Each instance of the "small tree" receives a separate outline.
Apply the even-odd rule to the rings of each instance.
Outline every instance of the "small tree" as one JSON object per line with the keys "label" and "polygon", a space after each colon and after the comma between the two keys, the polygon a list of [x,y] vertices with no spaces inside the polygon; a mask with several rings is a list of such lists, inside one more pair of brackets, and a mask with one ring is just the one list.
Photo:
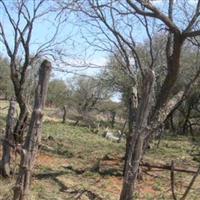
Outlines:
{"label": "small tree", "polygon": [[73,85],[75,85],[70,89],[72,90],[70,99],[71,98],[72,100],[73,98],[72,105],[78,113],[80,115],[76,121],[75,124],[76,125],[78,124],[80,120],[81,120],[91,121],[89,115],[91,111],[95,108],[97,104],[101,101],[109,98],[110,94],[110,92],[108,88],[104,86],[104,84],[101,80],[100,78],[84,77],[78,77],[76,80],[76,77]]}
{"label": "small tree", "polygon": [[47,104],[51,106],[52,105],[58,107],[63,107],[66,103],[66,102],[68,95],[68,89],[66,83],[62,80],[56,79],[54,79],[50,81],[49,85],[49,89],[48,92],[49,90],[47,97]]}

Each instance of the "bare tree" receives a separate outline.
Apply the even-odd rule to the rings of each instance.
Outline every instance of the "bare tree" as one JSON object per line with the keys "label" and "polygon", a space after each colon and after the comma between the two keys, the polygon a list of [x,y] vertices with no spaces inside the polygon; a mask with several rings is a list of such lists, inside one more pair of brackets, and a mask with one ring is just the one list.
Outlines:
{"label": "bare tree", "polygon": [[[134,199],[135,184],[137,180],[139,165],[141,159],[144,151],[143,148],[146,138],[154,131],[159,124],[163,122],[174,105],[169,106],[168,102],[172,96],[172,91],[176,82],[180,69],[181,52],[183,45],[186,40],[200,35],[200,31],[197,26],[200,13],[200,1],[197,1],[193,8],[192,14],[189,17],[182,14],[187,12],[178,13],[180,17],[178,20],[174,18],[174,10],[186,11],[188,3],[183,0],[182,5],[178,5],[173,0],[169,0],[165,5],[164,9],[157,7],[153,0],[127,0],[124,2],[117,0],[101,1],[97,0],[75,1],[70,8],[62,6],[66,9],[72,9],[81,13],[86,17],[81,20],[95,28],[89,31],[92,35],[92,30],[96,30],[95,38],[92,36],[92,41],[86,36],[85,38],[87,42],[97,48],[115,55],[116,49],[122,59],[118,61],[129,75],[133,77],[135,69],[140,69],[141,79],[139,99],[136,115],[136,124],[131,135],[127,159],[123,185],[120,200],[130,200]],[[156,57],[152,49],[152,36],[150,30],[152,22],[155,22],[156,26],[163,31],[163,35],[167,35],[167,41],[165,46],[166,52],[166,65],[167,72],[158,95],[153,104],[152,97],[154,92],[153,87],[155,77],[154,74],[155,61]],[[134,35],[135,23],[143,26],[149,41],[149,55],[150,61],[147,66],[143,66],[141,62],[141,58],[138,54]],[[131,58],[134,58],[134,64],[131,63]],[[176,99],[178,100],[180,95],[177,94]],[[184,20],[180,24],[180,18]]]}
{"label": "bare tree", "polygon": [[[50,53],[55,45],[59,43],[56,42],[56,38],[59,29],[59,25],[56,26],[56,29],[52,36],[49,40],[38,46],[37,50],[33,49],[31,45],[33,41],[33,29],[38,19],[45,19],[46,15],[52,10],[46,5],[44,6],[46,0],[38,0],[28,1],[24,0],[14,1],[6,1],[0,0],[0,7],[1,11],[5,14],[5,19],[4,19],[10,28],[8,29],[2,19],[0,22],[0,41],[4,46],[6,51],[9,58],[10,76],[14,87],[14,91],[17,103],[19,104],[20,110],[18,119],[13,131],[15,144],[22,143],[23,139],[23,134],[27,126],[28,115],[28,111],[25,93],[25,85],[27,77],[28,68],[35,64],[34,62],[41,56]],[[3,153],[3,156],[10,157],[4,153]],[[14,35],[12,37],[11,31]],[[9,151],[6,152],[9,153]]]}
{"label": "bare tree", "polygon": [[[166,118],[164,117],[164,119],[160,119],[159,111],[164,108],[168,101],[172,90],[175,83],[177,79],[180,67],[180,63],[181,51],[184,41],[189,37],[193,37],[199,35],[200,31],[193,30],[195,24],[197,19],[200,14],[199,9],[200,5],[200,1],[198,1],[195,13],[194,14],[183,31],[177,26],[173,20],[173,8],[174,4],[173,0],[170,0],[169,3],[168,16],[163,13],[157,8],[149,1],[148,2],[144,1],[136,1],[143,7],[148,11],[145,11],[139,8],[136,3],[132,3],[132,1],[127,0],[128,5],[139,15],[147,17],[152,17],[161,20],[169,30],[169,34],[168,39],[166,46],[167,74],[164,81],[159,94],[154,108],[151,116],[150,117],[150,121],[151,119],[150,125],[158,120],[162,121]],[[139,144],[137,148],[137,141],[136,143],[132,137],[131,147],[129,151],[128,161],[130,161],[130,165],[128,163],[124,180],[123,187],[120,199],[124,199],[129,200],[133,199],[133,192],[132,188],[136,179],[137,178],[133,176],[138,173],[137,172],[138,167],[134,167],[134,163],[140,162],[142,151],[141,154],[137,159],[137,152],[141,149],[143,144]],[[138,135],[138,139],[145,140],[141,138],[143,138],[143,134]],[[127,191],[127,187],[130,183],[131,185]],[[140,113],[139,110],[138,108],[138,113]],[[135,149],[132,147],[135,146]]]}
{"label": "bare tree", "polygon": [[31,181],[31,177],[38,150],[39,147],[41,142],[41,133],[43,113],[46,97],[47,96],[48,84],[50,76],[51,69],[52,67],[50,62],[46,60],[42,62],[42,63],[39,70],[39,78],[37,87],[35,91],[35,97],[34,106],[31,118],[29,129],[24,146],[23,147],[23,148],[17,150],[21,153],[22,160],[21,158],[19,175],[18,176],[14,190],[14,195],[13,200],[27,200],[28,198]]}

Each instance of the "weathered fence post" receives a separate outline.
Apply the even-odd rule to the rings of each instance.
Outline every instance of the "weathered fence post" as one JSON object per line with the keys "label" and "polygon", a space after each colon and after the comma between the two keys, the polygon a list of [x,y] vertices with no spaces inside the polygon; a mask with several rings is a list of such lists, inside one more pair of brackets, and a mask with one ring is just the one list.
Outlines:
{"label": "weathered fence post", "polygon": [[21,158],[20,169],[19,173],[14,190],[14,194],[13,199],[16,200],[27,200],[29,196],[29,192],[30,188],[32,171],[33,169],[41,139],[41,134],[42,120],[46,97],[47,96],[48,84],[50,76],[51,68],[51,64],[48,60],[44,60],[41,65],[39,71],[39,78],[37,87],[35,91],[35,99],[34,106],[32,114],[29,128],[28,133],[26,137],[24,146],[20,149],[19,150],[21,154]]}

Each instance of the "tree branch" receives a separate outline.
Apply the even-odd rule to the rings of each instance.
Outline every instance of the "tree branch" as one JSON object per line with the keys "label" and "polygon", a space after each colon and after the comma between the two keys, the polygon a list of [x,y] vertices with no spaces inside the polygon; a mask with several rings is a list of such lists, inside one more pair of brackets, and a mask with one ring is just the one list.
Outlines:
{"label": "tree branch", "polygon": [[169,17],[165,15],[159,10],[148,1],[148,2],[143,0],[139,1],[140,0],[135,0],[138,2],[144,7],[150,10],[152,12],[146,12],[137,7],[131,0],[126,0],[126,1],[132,8],[136,13],[140,15],[145,16],[156,18],[160,20],[174,33],[180,34],[180,31],[178,27],[171,21]]}

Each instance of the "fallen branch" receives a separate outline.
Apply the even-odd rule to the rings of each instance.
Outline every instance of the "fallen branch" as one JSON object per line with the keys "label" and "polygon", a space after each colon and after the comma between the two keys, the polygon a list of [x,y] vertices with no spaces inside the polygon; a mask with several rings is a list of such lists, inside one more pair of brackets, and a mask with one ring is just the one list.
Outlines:
{"label": "fallen branch", "polygon": [[[154,168],[157,169],[170,170],[171,172],[171,165],[161,165],[151,164],[147,162],[142,162],[144,163],[140,163],[140,166],[149,168],[150,169]],[[192,170],[180,168],[176,168],[174,167],[173,171],[181,172],[186,173],[190,173],[194,174],[197,172],[194,170]]]}

